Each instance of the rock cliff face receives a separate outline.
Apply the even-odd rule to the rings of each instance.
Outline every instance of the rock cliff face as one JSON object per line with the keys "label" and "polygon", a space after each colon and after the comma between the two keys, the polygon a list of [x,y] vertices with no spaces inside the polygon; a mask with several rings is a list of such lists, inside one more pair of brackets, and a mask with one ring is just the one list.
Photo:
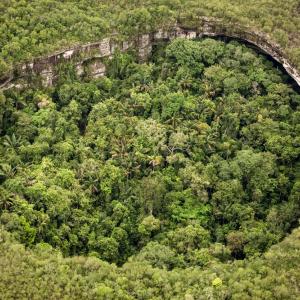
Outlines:
{"label": "rock cliff face", "polygon": [[194,26],[185,26],[181,24],[176,24],[172,27],[134,37],[129,41],[117,41],[114,36],[95,43],[79,46],[53,54],[47,57],[38,58],[31,62],[20,66],[16,66],[13,74],[8,75],[6,81],[0,83],[0,88],[7,89],[19,85],[16,80],[21,78],[26,80],[32,74],[41,75],[43,86],[51,86],[55,81],[57,75],[56,66],[63,62],[70,61],[76,64],[76,68],[78,75],[83,75],[85,66],[89,66],[92,76],[97,77],[105,75],[105,66],[103,63],[103,58],[110,58],[116,50],[125,51],[131,48],[137,49],[141,61],[146,61],[150,54],[154,45],[162,41],[169,41],[177,37],[192,39],[204,37],[225,37],[234,38],[248,43],[254,46],[260,51],[270,56],[281,65],[300,87],[300,74],[297,69],[291,65],[278,45],[271,41],[268,36],[260,32],[252,31],[245,27],[235,24],[225,24],[220,20],[209,18],[199,18]]}

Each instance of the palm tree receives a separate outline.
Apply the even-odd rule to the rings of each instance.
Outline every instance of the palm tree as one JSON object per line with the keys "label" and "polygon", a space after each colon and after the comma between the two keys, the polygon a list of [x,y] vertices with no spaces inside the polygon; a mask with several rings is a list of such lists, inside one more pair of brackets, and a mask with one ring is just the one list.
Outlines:
{"label": "palm tree", "polygon": [[16,151],[17,149],[21,144],[21,138],[19,137],[17,138],[14,133],[11,136],[7,135],[4,136],[4,138],[3,145],[7,148],[11,150],[12,150]]}
{"label": "palm tree", "polygon": [[8,178],[12,178],[15,174],[16,173],[16,169],[14,168],[12,168],[12,166],[8,164],[3,163],[1,164],[0,165],[0,177]]}
{"label": "palm tree", "polygon": [[0,210],[7,210],[12,207],[14,201],[14,195],[9,193],[5,190],[4,189],[0,189]]}

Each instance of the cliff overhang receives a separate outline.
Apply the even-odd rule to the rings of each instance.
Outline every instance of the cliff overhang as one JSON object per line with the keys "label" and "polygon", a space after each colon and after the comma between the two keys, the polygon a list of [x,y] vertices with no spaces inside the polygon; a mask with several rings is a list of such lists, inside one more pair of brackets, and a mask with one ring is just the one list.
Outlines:
{"label": "cliff overhang", "polygon": [[237,39],[253,46],[261,52],[269,56],[280,65],[300,88],[300,72],[289,61],[280,46],[271,40],[269,36],[263,33],[238,24],[234,24],[226,23],[221,20],[212,18],[202,17],[191,23],[182,20],[171,26],[162,28],[155,32],[143,33],[122,41],[116,34],[106,38],[98,42],[72,47],[55,53],[45,57],[40,57],[26,63],[15,66],[12,73],[8,74],[0,84],[0,89],[8,89],[14,87],[20,87],[19,79],[27,80],[33,74],[41,76],[43,86],[52,86],[55,82],[57,75],[56,66],[62,63],[72,61],[76,66],[77,75],[81,75],[84,71],[83,67],[87,62],[90,64],[91,76],[94,77],[104,76],[106,71],[105,66],[102,62],[104,58],[110,58],[118,48],[121,51],[126,51],[131,48],[135,48],[141,61],[146,61],[151,53],[154,45],[163,41],[170,41],[175,38],[179,38],[195,39],[203,37],[223,37]]}

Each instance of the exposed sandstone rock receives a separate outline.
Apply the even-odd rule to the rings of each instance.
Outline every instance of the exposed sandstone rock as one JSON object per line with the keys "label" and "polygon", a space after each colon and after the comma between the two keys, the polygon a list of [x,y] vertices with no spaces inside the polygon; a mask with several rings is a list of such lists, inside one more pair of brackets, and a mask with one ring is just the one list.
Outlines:
{"label": "exposed sandstone rock", "polygon": [[108,38],[107,38],[103,40],[99,43],[100,54],[103,56],[107,56],[111,55],[110,39]]}
{"label": "exposed sandstone rock", "polygon": [[53,67],[50,65],[48,65],[46,69],[42,70],[40,74],[42,79],[42,82],[43,86],[48,87],[52,86],[54,81],[55,73],[54,75]]}
{"label": "exposed sandstone rock", "polygon": [[69,50],[63,53],[64,60],[65,59],[70,59],[74,53],[74,50]]}
{"label": "exposed sandstone rock", "polygon": [[94,61],[93,63],[89,65],[91,74],[92,77],[97,78],[101,77],[105,75],[106,69],[105,65],[100,61]]}
{"label": "exposed sandstone rock", "polygon": [[[152,46],[156,43],[162,41],[171,40],[177,37],[192,39],[207,36],[213,37],[218,36],[235,38],[249,43],[257,47],[260,51],[269,55],[275,60],[282,65],[286,71],[295,81],[300,88],[300,74],[296,68],[290,63],[278,45],[270,40],[268,36],[262,33],[251,30],[238,24],[225,24],[219,20],[214,18],[200,17],[197,22],[197,26],[188,28],[177,24],[167,30],[163,29],[153,33],[143,34],[138,37],[136,45],[133,41],[125,42],[119,44],[107,38],[99,42],[75,47],[71,49],[65,50],[46,57],[36,59],[32,62],[23,65],[16,68],[19,78],[25,78],[33,72],[42,76],[44,86],[52,86],[55,77],[54,66],[66,60],[75,60],[76,64],[76,57],[83,56],[87,59],[110,57],[118,47],[121,51],[125,51],[131,47],[137,47],[138,53],[141,61],[146,61],[152,50]],[[105,66],[101,63],[97,62],[92,68],[92,76],[97,77],[105,75]],[[13,81],[14,79],[10,73],[0,84],[0,89],[6,89],[14,86]],[[84,70],[81,63],[77,63],[76,69],[78,75],[82,75]]]}
{"label": "exposed sandstone rock", "polygon": [[81,62],[77,64],[76,67],[76,72],[77,76],[82,76],[84,74],[84,70],[83,63]]}

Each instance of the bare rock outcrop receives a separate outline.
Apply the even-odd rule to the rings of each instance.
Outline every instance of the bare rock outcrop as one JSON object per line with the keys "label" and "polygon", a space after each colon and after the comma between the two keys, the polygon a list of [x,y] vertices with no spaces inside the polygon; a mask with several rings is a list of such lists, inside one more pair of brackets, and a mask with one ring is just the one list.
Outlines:
{"label": "bare rock outcrop", "polygon": [[0,89],[7,89],[17,85],[16,80],[20,78],[25,79],[34,74],[40,75],[44,86],[53,86],[56,76],[56,65],[68,61],[73,61],[76,66],[77,74],[81,76],[84,72],[84,65],[91,61],[89,68],[93,77],[99,77],[105,75],[105,66],[102,62],[103,58],[111,57],[116,50],[126,51],[130,48],[136,48],[141,62],[146,61],[151,53],[153,45],[161,41],[169,41],[177,37],[192,39],[200,38],[205,36],[212,37],[227,37],[237,39],[248,43],[254,46],[260,51],[270,56],[281,65],[300,87],[300,72],[289,62],[281,48],[275,43],[265,34],[252,30],[247,27],[237,24],[229,24],[217,19],[202,17],[192,26],[185,26],[179,23],[166,29],[157,30],[157,32],[145,33],[133,38],[129,41],[118,42],[112,37],[104,39],[98,42],[74,47],[73,48],[58,52],[46,57],[38,58],[31,62],[15,67],[13,74],[9,74],[5,80],[0,85]]}

